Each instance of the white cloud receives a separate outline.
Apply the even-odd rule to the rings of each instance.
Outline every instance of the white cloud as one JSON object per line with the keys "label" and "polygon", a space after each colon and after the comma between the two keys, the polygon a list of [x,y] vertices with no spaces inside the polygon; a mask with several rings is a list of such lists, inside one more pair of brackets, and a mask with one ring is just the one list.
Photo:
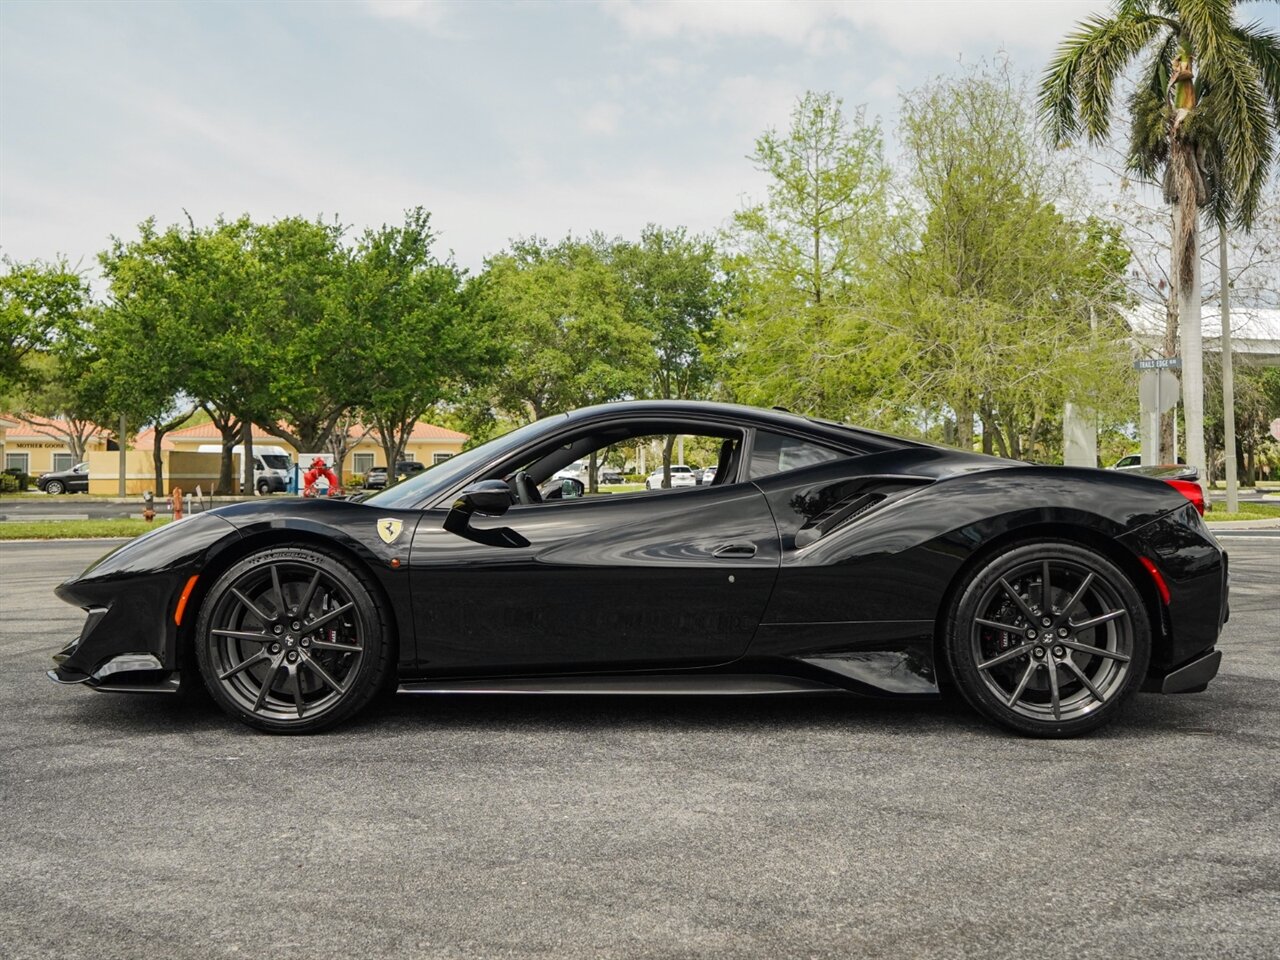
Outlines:
{"label": "white cloud", "polygon": [[863,0],[832,0],[823,3],[806,0],[777,0],[680,2],[676,0],[606,0],[600,7],[619,22],[630,35],[644,39],[685,39],[704,40],[720,38],[768,39],[811,49],[841,48],[856,56],[859,42],[874,38],[905,54],[954,54],[966,45],[986,40],[989,46],[1051,46],[1072,23],[1098,10],[1098,0]]}
{"label": "white cloud", "polygon": [[365,0],[366,9],[375,17],[380,19],[404,21],[434,30],[442,26],[446,15],[447,5],[443,0]]}
{"label": "white cloud", "polygon": [[593,104],[582,111],[579,118],[582,129],[589,133],[600,135],[611,135],[617,133],[623,114],[623,110],[620,104],[615,102],[602,101]]}

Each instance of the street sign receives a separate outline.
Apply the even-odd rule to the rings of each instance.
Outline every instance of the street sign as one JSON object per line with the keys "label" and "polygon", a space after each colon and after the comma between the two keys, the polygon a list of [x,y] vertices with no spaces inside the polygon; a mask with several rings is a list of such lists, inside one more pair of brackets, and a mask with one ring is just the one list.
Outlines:
{"label": "street sign", "polygon": [[1170,369],[1180,369],[1182,364],[1181,357],[1169,357],[1161,358],[1145,359],[1134,361],[1133,366],[1135,370]]}
{"label": "street sign", "polygon": [[1161,414],[1165,413],[1178,404],[1180,396],[1180,384],[1176,376],[1167,369],[1146,370],[1140,380],[1140,402],[1142,410]]}

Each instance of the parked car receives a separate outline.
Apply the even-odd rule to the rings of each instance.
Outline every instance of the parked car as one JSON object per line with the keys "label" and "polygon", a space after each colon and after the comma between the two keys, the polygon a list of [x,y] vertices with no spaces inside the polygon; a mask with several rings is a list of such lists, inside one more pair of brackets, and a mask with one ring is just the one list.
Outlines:
{"label": "parked car", "polygon": [[87,492],[89,485],[89,466],[87,462],[80,462],[68,470],[47,472],[39,476],[36,481],[37,489],[55,495],[64,493]]}
{"label": "parked car", "polygon": [[700,471],[697,479],[700,485],[709,485],[714,482],[717,472],[717,466],[711,466]]}
{"label": "parked car", "polygon": [[[384,489],[388,484],[388,469],[384,466],[374,466],[366,473],[362,488],[367,489],[377,490]],[[411,460],[397,461],[394,483],[417,475],[427,469],[423,463]]]}
{"label": "parked car", "polygon": [[[51,679],[116,692],[172,691],[202,682],[225,712],[260,730],[306,733],[352,718],[383,691],[471,694],[564,692],[775,694],[805,691],[924,699],[952,691],[982,715],[1024,735],[1061,738],[1085,733],[1112,721],[1140,691],[1193,694],[1213,682],[1224,652],[1215,648],[1229,607],[1225,554],[1178,486],[1129,473],[1022,464],[772,410],[699,402],[651,401],[601,405],[528,424],[358,502],[273,497],[225,505],[130,541],[57,587],[56,595],[89,618],[52,657]],[[583,500],[547,501],[541,490],[574,450],[701,431],[726,443],[718,485],[680,497],[614,496]],[[86,706],[81,727],[88,737],[104,713]],[[1059,518],[1051,527],[1025,523],[1031,515]],[[584,624],[608,623],[608,642]],[[430,581],[427,603],[412,576]],[[422,656],[421,638],[442,638]],[[1212,699],[1198,708],[1212,720]]]}
{"label": "parked car", "polygon": [[598,483],[605,484],[620,484],[625,482],[623,472],[617,468],[605,466],[600,466],[597,473]]}
{"label": "parked car", "polygon": [[[1142,466],[1141,454],[1129,454],[1119,459],[1112,465],[1111,469],[1124,470],[1132,470]],[[1177,457],[1177,465],[1185,465],[1185,460],[1181,457]]]}
{"label": "parked car", "polygon": [[[670,488],[693,486],[698,485],[693,470],[689,466],[672,464],[670,468]],[[663,469],[659,468],[648,476],[645,482],[645,488],[649,490],[666,488]]]}

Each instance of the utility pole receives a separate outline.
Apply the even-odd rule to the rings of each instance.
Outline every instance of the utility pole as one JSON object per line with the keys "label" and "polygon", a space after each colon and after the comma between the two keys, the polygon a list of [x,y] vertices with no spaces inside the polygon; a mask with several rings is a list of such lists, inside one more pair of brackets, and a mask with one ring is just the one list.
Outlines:
{"label": "utility pole", "polygon": [[122,498],[126,497],[127,446],[127,417],[122,413],[119,420],[118,437],[118,496]]}
{"label": "utility pole", "polygon": [[1230,322],[1227,235],[1225,224],[1219,223],[1219,252],[1221,327],[1221,349],[1224,415],[1224,464],[1226,484],[1226,509],[1228,513],[1238,512],[1238,501],[1234,399],[1234,381]]}

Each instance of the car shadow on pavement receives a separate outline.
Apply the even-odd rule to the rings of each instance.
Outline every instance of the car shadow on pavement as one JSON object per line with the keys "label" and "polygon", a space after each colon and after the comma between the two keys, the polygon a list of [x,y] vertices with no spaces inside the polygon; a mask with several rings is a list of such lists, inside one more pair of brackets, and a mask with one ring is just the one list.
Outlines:
{"label": "car shadow on pavement", "polygon": [[[983,720],[957,698],[907,701],[824,694],[765,697],[734,696],[480,695],[400,695],[381,697],[357,717],[340,725],[335,732],[377,737],[444,731],[454,733],[503,731],[552,734],[593,729],[608,733],[721,730],[730,735],[806,731],[912,737],[962,734],[981,737],[1016,737]],[[183,734],[219,731],[251,735],[255,732],[226,716],[204,692],[175,696],[132,696],[95,693],[65,704],[64,720],[74,726],[118,734]],[[1186,696],[1140,695],[1116,721],[1091,737],[1145,738],[1158,734],[1230,734],[1222,725],[1223,704],[1211,693]]]}

